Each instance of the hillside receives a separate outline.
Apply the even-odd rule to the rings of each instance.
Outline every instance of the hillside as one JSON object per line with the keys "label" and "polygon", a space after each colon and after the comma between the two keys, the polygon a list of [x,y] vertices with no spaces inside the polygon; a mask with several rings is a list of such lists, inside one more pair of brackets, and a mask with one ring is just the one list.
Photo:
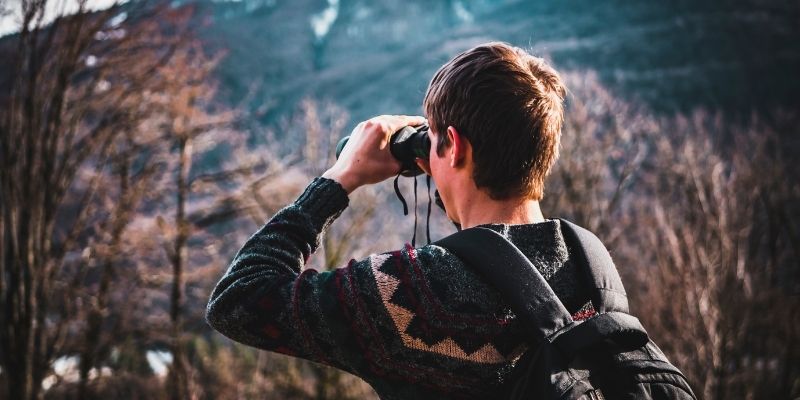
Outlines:
{"label": "hillside", "polygon": [[550,57],[561,70],[595,70],[602,83],[625,98],[639,101],[660,112],[688,111],[697,107],[725,110],[732,116],[782,107],[795,109],[798,104],[800,53],[796,46],[799,15],[797,2],[760,1],[692,2],[596,2],[581,0],[555,2],[535,1],[448,1],[274,0],[246,0],[234,2],[202,3],[201,12],[209,23],[201,32],[217,48],[227,49],[228,56],[219,72],[228,102],[239,103],[251,89],[255,91],[247,106],[256,111],[262,122],[270,123],[292,109],[300,98],[309,97],[332,100],[348,109],[355,120],[379,113],[417,113],[427,84],[436,68],[459,51],[487,40],[501,40],[532,49],[534,53]]}

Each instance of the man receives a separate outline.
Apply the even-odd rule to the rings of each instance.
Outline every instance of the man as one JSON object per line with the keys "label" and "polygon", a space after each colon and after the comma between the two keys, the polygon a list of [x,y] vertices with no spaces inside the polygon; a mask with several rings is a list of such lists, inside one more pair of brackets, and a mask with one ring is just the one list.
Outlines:
{"label": "man", "polygon": [[[380,116],[357,125],[337,162],[319,178],[314,179],[297,201],[281,210],[243,245],[211,296],[207,312],[208,323],[228,337],[251,346],[313,360],[359,375],[385,399],[493,398],[508,377],[514,361],[527,349],[520,325],[498,293],[454,255],[437,245],[401,249],[368,257],[327,273],[303,268],[306,260],[318,247],[320,235],[348,205],[348,194],[360,187],[396,176],[401,166],[387,151],[390,135],[402,127],[427,122],[420,116]],[[510,239],[536,266],[575,318],[582,319],[594,313],[582,282],[578,279],[557,220],[545,220],[539,208],[546,176],[557,156],[563,116],[564,85],[556,72],[541,59],[503,43],[487,43],[464,52],[442,66],[430,83],[424,102],[432,142],[429,160],[417,160],[418,165],[434,179],[449,218],[464,229],[480,225],[497,231]]]}

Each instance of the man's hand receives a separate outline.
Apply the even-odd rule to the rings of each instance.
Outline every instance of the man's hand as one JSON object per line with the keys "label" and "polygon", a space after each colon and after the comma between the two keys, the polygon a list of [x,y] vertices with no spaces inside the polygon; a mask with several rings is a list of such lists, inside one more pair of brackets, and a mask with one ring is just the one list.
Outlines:
{"label": "man's hand", "polygon": [[348,194],[363,185],[377,183],[398,174],[401,168],[401,163],[392,156],[389,149],[389,142],[393,133],[405,126],[417,126],[426,122],[425,118],[418,116],[388,115],[382,115],[360,123],[354,129],[347,143],[335,164],[321,176],[335,180],[341,184]]}

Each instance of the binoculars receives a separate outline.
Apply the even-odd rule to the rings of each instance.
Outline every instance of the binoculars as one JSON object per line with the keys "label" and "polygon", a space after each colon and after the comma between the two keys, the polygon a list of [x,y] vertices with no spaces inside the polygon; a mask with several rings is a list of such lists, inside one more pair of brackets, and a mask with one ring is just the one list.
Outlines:
{"label": "binoculars", "polygon": [[[411,177],[424,173],[417,165],[415,161],[416,158],[428,159],[431,143],[427,134],[429,129],[427,124],[416,126],[406,126],[397,131],[391,136],[389,146],[390,152],[402,165],[400,174],[404,176]],[[336,147],[336,157],[338,158],[351,136],[346,136],[339,141]]]}

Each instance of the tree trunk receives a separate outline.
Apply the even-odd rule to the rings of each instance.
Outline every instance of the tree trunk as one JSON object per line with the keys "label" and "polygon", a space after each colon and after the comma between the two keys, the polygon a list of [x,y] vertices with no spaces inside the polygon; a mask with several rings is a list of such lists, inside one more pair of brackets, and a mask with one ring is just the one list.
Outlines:
{"label": "tree trunk", "polygon": [[188,398],[188,377],[182,339],[181,312],[183,281],[182,273],[186,255],[186,243],[188,239],[189,229],[185,214],[185,204],[187,200],[189,191],[188,182],[188,176],[191,165],[191,144],[188,135],[180,135],[179,140],[179,161],[177,189],[176,217],[175,222],[178,228],[174,243],[172,254],[173,280],[171,293],[170,316],[172,327],[172,353],[173,357],[171,391],[170,396],[172,400],[183,400]]}
{"label": "tree trunk", "polygon": [[112,234],[110,252],[105,257],[100,283],[95,301],[92,305],[88,319],[84,345],[84,349],[80,356],[78,394],[78,399],[85,399],[90,398],[87,393],[89,373],[96,363],[100,350],[107,345],[102,342],[102,330],[108,303],[108,295],[114,273],[114,263],[119,250],[122,233],[127,224],[131,205],[128,197],[130,185],[129,162],[127,156],[122,156],[118,166],[120,185],[120,191],[119,195],[120,207],[116,208],[112,222]]}

